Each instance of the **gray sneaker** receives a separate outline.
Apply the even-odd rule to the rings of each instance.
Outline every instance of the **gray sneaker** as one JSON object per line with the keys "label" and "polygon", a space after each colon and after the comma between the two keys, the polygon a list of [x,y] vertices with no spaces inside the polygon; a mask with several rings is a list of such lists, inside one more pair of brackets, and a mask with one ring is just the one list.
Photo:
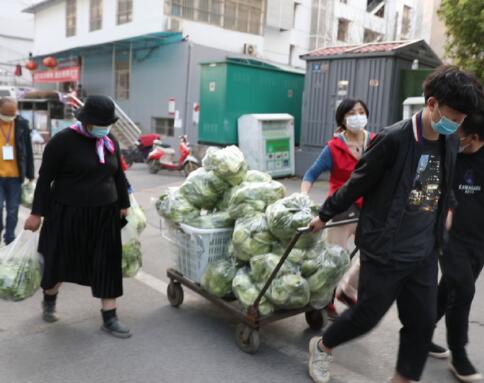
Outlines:
{"label": "gray sneaker", "polygon": [[329,383],[330,379],[330,373],[329,368],[332,361],[332,355],[326,352],[318,350],[318,343],[322,337],[314,337],[310,340],[309,347],[309,374],[312,379],[315,383]]}

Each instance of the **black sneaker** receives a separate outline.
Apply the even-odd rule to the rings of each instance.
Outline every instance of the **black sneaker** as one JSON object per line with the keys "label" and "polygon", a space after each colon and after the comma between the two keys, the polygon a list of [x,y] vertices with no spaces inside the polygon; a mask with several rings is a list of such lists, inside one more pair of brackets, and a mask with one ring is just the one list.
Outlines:
{"label": "black sneaker", "polygon": [[450,354],[449,350],[443,347],[433,343],[432,342],[430,348],[429,352],[429,356],[430,356],[437,359],[444,359],[449,358]]}
{"label": "black sneaker", "polygon": [[478,372],[472,364],[467,357],[461,357],[457,358],[454,358],[450,361],[449,366],[450,371],[454,374],[457,379],[462,382],[476,382],[482,380],[483,376]]}

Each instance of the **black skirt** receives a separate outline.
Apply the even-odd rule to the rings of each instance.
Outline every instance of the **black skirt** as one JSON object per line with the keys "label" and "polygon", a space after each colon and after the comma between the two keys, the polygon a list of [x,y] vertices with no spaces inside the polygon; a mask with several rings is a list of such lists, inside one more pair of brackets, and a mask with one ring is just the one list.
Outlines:
{"label": "black skirt", "polygon": [[91,287],[93,296],[106,299],[119,297],[123,294],[121,258],[122,254],[120,210],[118,204],[96,207],[80,207],[63,205],[53,201],[45,218],[41,231],[39,243],[39,252],[44,256],[44,271],[41,286],[44,290],[53,288],[58,282],[69,282]]}

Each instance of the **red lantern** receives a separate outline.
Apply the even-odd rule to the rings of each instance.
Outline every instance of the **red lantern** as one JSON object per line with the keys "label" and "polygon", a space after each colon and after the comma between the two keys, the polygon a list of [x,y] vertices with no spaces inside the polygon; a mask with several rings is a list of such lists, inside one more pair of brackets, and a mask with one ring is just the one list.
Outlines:
{"label": "red lantern", "polygon": [[20,77],[22,76],[22,66],[18,64],[17,64],[15,68],[15,76]]}
{"label": "red lantern", "polygon": [[32,59],[29,59],[25,65],[25,68],[29,70],[30,71],[34,71],[36,70],[38,66],[36,62]]}
{"label": "red lantern", "polygon": [[44,58],[42,62],[44,66],[50,69],[52,69],[56,67],[57,65],[57,61],[54,56],[51,56]]}

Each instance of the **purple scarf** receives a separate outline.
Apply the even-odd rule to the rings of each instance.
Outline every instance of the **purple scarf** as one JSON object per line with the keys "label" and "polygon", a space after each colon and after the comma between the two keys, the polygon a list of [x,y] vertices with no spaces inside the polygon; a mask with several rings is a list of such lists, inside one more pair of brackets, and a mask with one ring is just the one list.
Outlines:
{"label": "purple scarf", "polygon": [[105,164],[105,154],[104,149],[106,148],[112,155],[115,151],[114,144],[110,138],[106,136],[101,138],[95,137],[85,130],[81,123],[77,122],[69,128],[84,136],[96,140],[96,148],[97,154],[99,158],[100,163]]}

